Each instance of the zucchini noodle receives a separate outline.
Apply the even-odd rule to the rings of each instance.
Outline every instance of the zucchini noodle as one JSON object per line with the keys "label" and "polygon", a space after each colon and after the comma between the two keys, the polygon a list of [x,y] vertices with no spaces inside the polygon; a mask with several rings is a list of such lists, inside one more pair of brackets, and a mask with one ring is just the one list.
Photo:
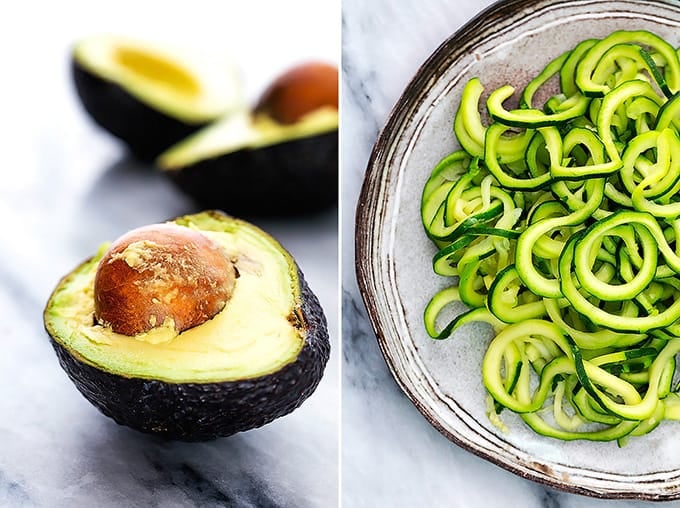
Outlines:
{"label": "zucchini noodle", "polygon": [[[487,404],[491,422],[503,428],[499,415],[504,408],[517,413],[536,433],[563,440],[617,441],[622,446],[629,437],[648,433],[664,420],[680,420],[680,396],[673,382],[680,341],[680,52],[657,35],[644,31],[617,31],[600,40],[587,39],[550,62],[521,92],[518,109],[507,109],[504,104],[516,91],[508,84],[490,92],[486,105],[491,123],[484,126],[479,104],[485,88],[477,76],[466,83],[452,126],[462,148],[445,157],[433,170],[422,192],[421,216],[425,231],[437,248],[432,267],[438,275],[451,278],[451,284],[434,295],[424,311],[425,330],[435,340],[447,339],[458,328],[475,320],[489,323],[496,332],[484,355],[480,372],[491,402]],[[559,82],[559,90],[540,107],[536,103],[537,92],[551,82]],[[464,303],[469,309],[452,317],[456,302]]]}

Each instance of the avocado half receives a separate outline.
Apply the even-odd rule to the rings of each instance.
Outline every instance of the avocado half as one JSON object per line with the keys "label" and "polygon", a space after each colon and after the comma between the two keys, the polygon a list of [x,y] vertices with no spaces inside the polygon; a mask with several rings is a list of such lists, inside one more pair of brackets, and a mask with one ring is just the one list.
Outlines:
{"label": "avocado half", "polygon": [[291,215],[319,211],[336,205],[338,196],[338,111],[330,107],[322,107],[307,114],[294,123],[289,124],[279,123],[266,115],[243,112],[229,117],[198,132],[174,146],[159,156],[155,164],[168,175],[180,189],[192,197],[203,207],[223,209],[237,215]]}
{"label": "avocado half", "polygon": [[97,124],[126,143],[133,154],[141,159],[151,161],[164,150],[201,128],[242,107],[243,101],[237,74],[230,63],[212,61],[203,55],[186,53],[174,48],[172,50],[142,41],[108,35],[98,35],[85,38],[76,43],[72,51],[71,66],[76,90],[84,108]]}
{"label": "avocado half", "polygon": [[94,277],[105,249],[79,266],[59,282],[49,299],[44,314],[44,323],[62,367],[81,393],[104,414],[119,423],[144,432],[182,441],[208,440],[259,427],[296,409],[317,387],[329,357],[330,348],[326,320],[318,300],[309,287],[292,257],[271,237],[253,225],[218,212],[209,211],[173,219],[175,224],[199,231],[219,244],[235,265],[237,277],[232,298],[214,318],[179,334],[147,333],[131,337],[115,333],[94,320]]}

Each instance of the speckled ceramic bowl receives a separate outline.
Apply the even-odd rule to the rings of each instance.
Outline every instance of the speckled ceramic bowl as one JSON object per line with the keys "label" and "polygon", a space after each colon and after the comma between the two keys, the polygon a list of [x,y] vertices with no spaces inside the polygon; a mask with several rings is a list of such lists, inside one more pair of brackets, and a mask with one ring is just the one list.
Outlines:
{"label": "speckled ceramic bowl", "polygon": [[447,282],[433,273],[430,262],[435,251],[421,227],[419,207],[422,187],[437,160],[457,148],[451,125],[464,82],[477,75],[489,90],[509,82],[519,89],[548,62],[586,37],[602,37],[617,29],[650,29],[677,47],[680,43],[680,1],[639,0],[623,1],[581,0],[513,0],[493,5],[442,44],[423,65],[400,98],[378,140],[370,160],[357,211],[356,244],[357,274],[360,287],[386,361],[401,387],[426,418],[449,439],[468,450],[519,475],[564,490],[598,497],[661,500],[680,498],[680,422],[665,422],[649,435],[631,440],[627,446],[619,448],[613,443],[563,442],[533,434],[515,414],[503,413],[510,432],[504,434],[490,424],[485,413],[485,394],[479,367],[490,333],[483,325],[462,327],[450,340],[437,342],[427,338],[421,316],[428,299]]}

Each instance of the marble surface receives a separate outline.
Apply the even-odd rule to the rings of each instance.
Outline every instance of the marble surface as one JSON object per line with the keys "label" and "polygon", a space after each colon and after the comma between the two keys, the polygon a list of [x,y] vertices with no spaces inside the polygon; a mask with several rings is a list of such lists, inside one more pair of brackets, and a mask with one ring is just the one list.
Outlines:
{"label": "marble surface", "polygon": [[198,207],[174,188],[162,175],[130,158],[120,144],[93,125],[76,100],[68,69],[68,50],[74,39],[90,33],[109,31],[229,53],[241,70],[247,96],[252,101],[272,77],[294,62],[313,57],[337,62],[339,55],[339,3],[333,2],[298,1],[288,4],[262,0],[240,3],[236,13],[215,2],[141,2],[126,0],[108,3],[67,0],[56,4],[34,1],[18,3],[0,19],[0,59],[3,63],[0,188],[0,484],[0,507],[176,507],[183,506],[288,507],[335,507],[338,495],[339,343],[338,333],[337,210],[296,220],[253,219],[255,223],[275,236],[296,258],[326,311],[334,350],[320,387],[297,411],[262,428],[212,442],[193,444],[166,442],[119,426],[95,410],[76,390],[59,366],[42,325],[42,309],[57,280],[104,242],[134,227],[197,211]]}
{"label": "marble surface", "polygon": [[[343,334],[342,369],[342,505],[355,508],[383,506],[396,507],[430,506],[477,507],[512,506],[558,508],[625,506],[630,508],[654,505],[647,502],[598,500],[554,490],[518,477],[459,448],[437,432],[403,394],[390,374],[380,352],[356,284],[353,251],[355,207],[372,147],[393,106],[420,65],[441,43],[478,12],[490,5],[492,1],[408,0],[394,2],[387,0],[343,0],[342,198],[342,324]],[[680,502],[669,502],[663,506],[680,506]]]}

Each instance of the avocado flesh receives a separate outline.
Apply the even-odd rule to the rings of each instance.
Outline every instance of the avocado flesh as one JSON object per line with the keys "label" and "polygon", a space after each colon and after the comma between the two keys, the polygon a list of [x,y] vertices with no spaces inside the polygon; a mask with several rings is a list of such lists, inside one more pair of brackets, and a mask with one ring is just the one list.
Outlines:
{"label": "avocado flesh", "polygon": [[168,116],[188,124],[201,125],[221,117],[242,107],[242,99],[236,75],[229,63],[208,61],[201,55],[183,53],[175,49],[170,52],[162,48],[143,42],[108,35],[85,38],[73,48],[73,61],[81,69],[108,82],[115,83],[143,103]]}
{"label": "avocado flesh", "polygon": [[176,170],[191,165],[197,161],[212,158],[242,150],[255,150],[280,143],[291,142],[299,139],[334,132],[338,127],[338,110],[331,107],[324,107],[309,113],[293,124],[278,123],[264,114],[253,115],[244,111],[226,118],[197,132],[174,146],[159,156],[157,164],[161,169]]}
{"label": "avocado flesh", "polygon": [[305,329],[298,317],[297,306],[300,299],[298,273],[294,261],[272,238],[247,223],[233,219],[226,221],[206,213],[177,220],[180,225],[197,229],[224,247],[226,253],[234,262],[239,274],[232,298],[221,312],[211,320],[177,335],[171,328],[158,328],[147,334],[131,337],[121,335],[94,323],[93,281],[98,262],[105,249],[64,279],[51,298],[45,314],[46,326],[54,340],[80,361],[112,374],[178,383],[195,382],[225,382],[253,378],[275,372],[296,359],[305,341]]}

